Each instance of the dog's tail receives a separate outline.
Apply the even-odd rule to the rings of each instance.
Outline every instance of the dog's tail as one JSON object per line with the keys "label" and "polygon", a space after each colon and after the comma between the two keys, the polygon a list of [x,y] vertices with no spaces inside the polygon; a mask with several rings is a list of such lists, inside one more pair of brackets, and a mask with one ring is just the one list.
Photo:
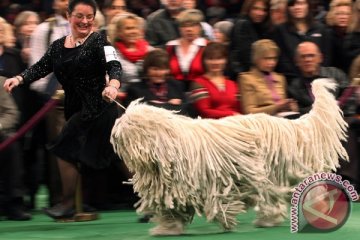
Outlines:
{"label": "dog's tail", "polygon": [[339,165],[339,159],[348,160],[348,155],[341,142],[342,141],[346,141],[347,137],[346,131],[348,124],[344,121],[343,114],[332,92],[335,91],[336,83],[330,79],[317,79],[312,84],[312,91],[315,98],[311,111],[295,122],[298,127],[302,138],[305,139],[299,147],[303,148],[302,155],[302,161],[306,166],[310,166],[313,171],[336,171],[336,169]]}
{"label": "dog's tail", "polygon": [[289,186],[310,175],[316,172],[335,170],[339,165],[339,159],[348,159],[346,151],[343,147],[341,141],[346,141],[346,133],[347,123],[344,121],[342,112],[338,105],[336,100],[331,92],[335,89],[336,84],[329,79],[318,79],[313,82],[312,87],[315,101],[310,112],[297,119],[293,120],[270,116],[266,114],[252,114],[228,119],[228,121],[236,121],[241,125],[253,130],[260,134],[259,153],[264,161],[268,178],[278,186]]}

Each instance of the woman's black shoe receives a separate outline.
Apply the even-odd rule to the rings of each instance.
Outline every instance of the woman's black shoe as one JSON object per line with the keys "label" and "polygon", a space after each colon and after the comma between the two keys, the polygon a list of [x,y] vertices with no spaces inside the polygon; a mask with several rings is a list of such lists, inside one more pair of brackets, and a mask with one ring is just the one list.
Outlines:
{"label": "woman's black shoe", "polygon": [[51,208],[44,208],[44,210],[45,214],[54,219],[67,219],[71,218],[75,215],[75,211],[74,208],[65,209],[61,204],[59,204]]}

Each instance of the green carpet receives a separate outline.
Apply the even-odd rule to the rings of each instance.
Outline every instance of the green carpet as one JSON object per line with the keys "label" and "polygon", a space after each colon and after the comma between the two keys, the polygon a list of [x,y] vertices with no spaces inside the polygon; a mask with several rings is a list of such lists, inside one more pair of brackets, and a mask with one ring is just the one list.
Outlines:
{"label": "green carpet", "polygon": [[93,239],[116,240],[157,239],[169,239],[173,240],[184,239],[202,239],[210,240],[214,239],[229,240],[241,239],[245,240],[260,239],[284,240],[288,239],[295,240],[299,239],[320,240],[318,239],[335,240],[351,240],[360,239],[360,203],[353,203],[353,207],[352,212],[347,222],[343,227],[336,231],[331,233],[298,233],[294,234],[290,233],[289,221],[285,222],[279,227],[263,229],[264,228],[255,228],[251,223],[254,219],[254,211],[239,216],[240,223],[234,232],[223,233],[217,225],[213,223],[207,223],[204,218],[195,217],[193,224],[189,225],[184,236],[178,237],[149,237],[148,230],[155,225],[151,224],[137,223],[137,214],[133,211],[123,211],[101,212],[99,220],[87,222],[59,223],[54,222],[38,210],[33,215],[33,220],[24,222],[6,221],[0,221],[0,240],[33,240],[38,239],[48,240],[83,239],[89,240]]}

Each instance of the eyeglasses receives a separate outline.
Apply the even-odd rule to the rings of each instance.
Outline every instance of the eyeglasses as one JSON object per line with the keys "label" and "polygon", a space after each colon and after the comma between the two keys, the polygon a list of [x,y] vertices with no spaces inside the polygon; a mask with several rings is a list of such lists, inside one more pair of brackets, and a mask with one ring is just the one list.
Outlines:
{"label": "eyeglasses", "polygon": [[89,21],[93,21],[95,16],[94,15],[94,14],[87,15],[79,14],[75,14],[71,15],[73,16],[78,20],[83,20],[85,18]]}

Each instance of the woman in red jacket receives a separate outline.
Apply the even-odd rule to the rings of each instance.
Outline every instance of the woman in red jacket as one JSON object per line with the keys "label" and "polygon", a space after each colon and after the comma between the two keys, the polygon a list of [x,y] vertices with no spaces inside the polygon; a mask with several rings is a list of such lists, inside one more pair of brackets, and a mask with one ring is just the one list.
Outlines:
{"label": "woman in red jacket", "polygon": [[184,90],[188,92],[189,85],[196,77],[201,76],[204,72],[201,60],[202,53],[208,42],[205,38],[201,37],[202,28],[201,23],[203,16],[199,10],[193,9],[184,10],[178,17],[177,21],[179,25],[180,38],[170,41],[166,45],[166,49],[170,57],[170,67],[171,73],[175,79],[181,81],[184,85]]}
{"label": "woman in red jacket", "polygon": [[191,98],[193,105],[199,116],[206,118],[220,118],[241,113],[240,112],[239,92],[235,82],[224,76],[224,71],[227,61],[227,51],[225,45],[218,43],[210,43],[205,47],[202,58],[202,62],[205,69],[205,74],[195,79],[191,86]]}

